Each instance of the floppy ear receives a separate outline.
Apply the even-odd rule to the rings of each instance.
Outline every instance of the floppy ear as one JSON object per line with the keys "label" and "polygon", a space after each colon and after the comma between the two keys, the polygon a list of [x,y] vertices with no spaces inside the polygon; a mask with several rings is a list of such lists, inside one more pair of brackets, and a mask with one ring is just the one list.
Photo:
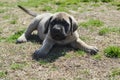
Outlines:
{"label": "floppy ear", "polygon": [[71,34],[75,31],[77,30],[78,26],[76,21],[71,15],[69,18],[71,25],[71,26],[70,30]]}
{"label": "floppy ear", "polygon": [[51,19],[52,19],[52,15],[46,22],[45,25],[45,29],[44,34],[48,33],[48,31]]}

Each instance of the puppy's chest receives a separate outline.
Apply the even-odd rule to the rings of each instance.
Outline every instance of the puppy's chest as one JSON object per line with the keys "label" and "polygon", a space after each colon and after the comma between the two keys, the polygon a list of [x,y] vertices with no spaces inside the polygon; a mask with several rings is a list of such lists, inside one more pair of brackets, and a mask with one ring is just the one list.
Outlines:
{"label": "puppy's chest", "polygon": [[64,40],[59,41],[55,41],[57,45],[58,44],[61,45],[65,45],[70,43],[74,41],[75,39],[76,41],[76,37],[74,36],[70,36],[68,37]]}

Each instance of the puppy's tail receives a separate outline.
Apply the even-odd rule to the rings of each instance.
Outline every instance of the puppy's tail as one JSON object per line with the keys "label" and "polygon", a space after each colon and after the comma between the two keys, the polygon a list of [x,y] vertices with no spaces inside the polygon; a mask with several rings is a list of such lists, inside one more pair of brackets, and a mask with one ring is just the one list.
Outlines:
{"label": "puppy's tail", "polygon": [[18,7],[28,14],[34,17],[36,17],[38,14],[27,9],[19,5],[18,6]]}

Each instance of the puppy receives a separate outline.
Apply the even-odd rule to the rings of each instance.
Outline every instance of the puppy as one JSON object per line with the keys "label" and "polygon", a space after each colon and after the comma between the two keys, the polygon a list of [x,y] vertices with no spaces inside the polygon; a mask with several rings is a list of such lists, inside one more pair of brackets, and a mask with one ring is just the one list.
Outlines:
{"label": "puppy", "polygon": [[29,37],[34,30],[37,30],[38,32],[39,37],[42,41],[43,39],[43,45],[39,48],[41,49],[36,50],[33,55],[34,57],[34,58],[38,59],[42,57],[45,57],[49,52],[55,44],[64,45],[69,44],[75,49],[79,49],[83,50],[88,53],[92,54],[96,54],[98,51],[98,49],[96,47],[88,45],[79,38],[79,35],[77,31],[78,26],[76,20],[70,15],[64,12],[58,12],[53,14],[49,13],[39,14],[41,15],[39,15],[28,10],[21,6],[17,6],[27,13],[32,16],[34,16],[34,18],[32,22],[30,24],[27,30],[17,39],[17,43],[27,42],[28,37]]}

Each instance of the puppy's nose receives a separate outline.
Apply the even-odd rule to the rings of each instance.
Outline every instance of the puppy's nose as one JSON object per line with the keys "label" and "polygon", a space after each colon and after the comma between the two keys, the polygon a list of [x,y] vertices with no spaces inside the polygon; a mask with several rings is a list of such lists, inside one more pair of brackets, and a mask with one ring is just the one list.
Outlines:
{"label": "puppy's nose", "polygon": [[53,29],[54,33],[60,33],[61,32],[61,28],[60,27],[56,27],[54,28]]}

